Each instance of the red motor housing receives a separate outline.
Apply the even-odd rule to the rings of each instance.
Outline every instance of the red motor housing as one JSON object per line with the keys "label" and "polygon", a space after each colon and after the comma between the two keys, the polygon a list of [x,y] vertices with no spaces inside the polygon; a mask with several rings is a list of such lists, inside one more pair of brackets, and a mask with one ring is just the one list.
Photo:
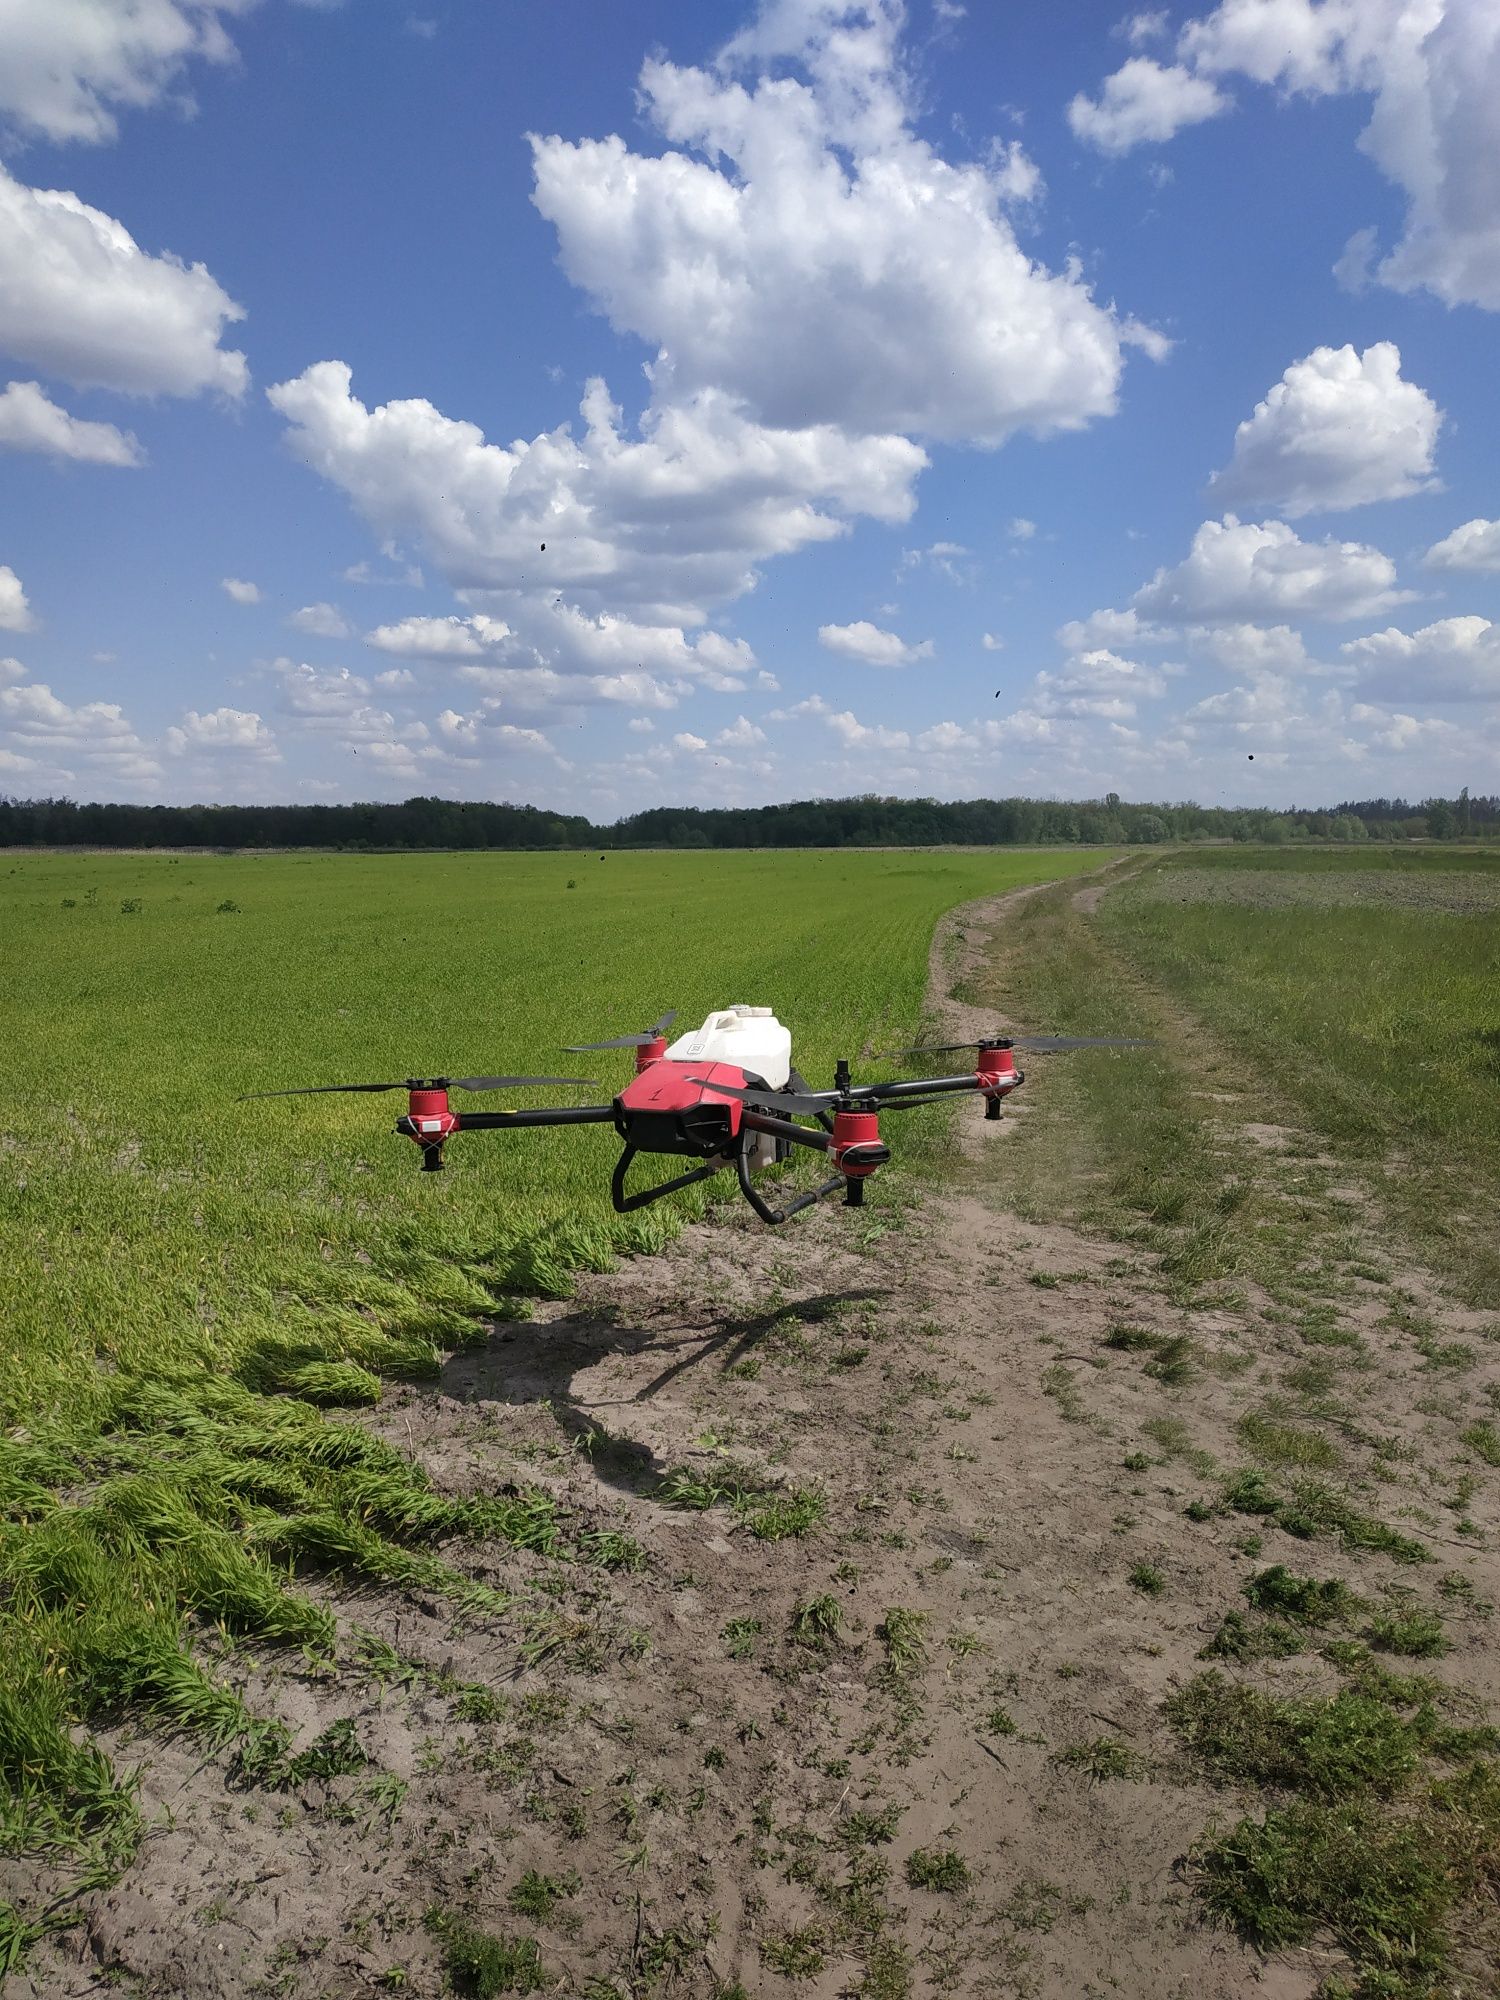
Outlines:
{"label": "red motor housing", "polygon": [[636,1045],[636,1074],[641,1074],[665,1058],[668,1043],[663,1035]]}
{"label": "red motor housing", "polygon": [[459,1128],[460,1120],[449,1108],[448,1091],[444,1088],[410,1089],[408,1115],[398,1122],[398,1129],[417,1143],[422,1150],[423,1171],[437,1171],[443,1168],[442,1150],[446,1139]]}
{"label": "red motor housing", "polygon": [[871,1110],[842,1110],[835,1111],[832,1150],[835,1167],[849,1179],[862,1179],[872,1174],[890,1158],[889,1150],[879,1139],[878,1114]]}
{"label": "red motor housing", "polygon": [[986,1098],[986,1119],[997,1119],[1000,1115],[1003,1099],[1024,1080],[1017,1068],[1013,1048],[990,1045],[980,1048],[976,1066],[978,1085]]}

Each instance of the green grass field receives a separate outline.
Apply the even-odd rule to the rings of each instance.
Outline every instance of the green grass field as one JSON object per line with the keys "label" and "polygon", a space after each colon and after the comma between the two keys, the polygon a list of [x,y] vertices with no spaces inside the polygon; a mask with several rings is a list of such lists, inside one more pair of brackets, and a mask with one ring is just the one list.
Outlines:
{"label": "green grass field", "polygon": [[633,1030],[674,1004],[686,1024],[732,1001],[773,1005],[794,1030],[796,1062],[812,1078],[869,1039],[902,1041],[918,1030],[932,925],[954,903],[1099,866],[1100,853],[886,853],[765,855],[17,857],[0,870],[7,1101],[0,1117],[0,1251],[5,1267],[0,1494],[0,1845],[71,1853],[85,1872],[115,1867],[138,1833],[131,1791],[77,1729],[129,1710],[244,1743],[277,1742],[192,1656],[189,1622],[325,1650],[336,1644],[333,1620],[291,1586],[296,1569],[319,1568],[482,1599],[429,1545],[453,1529],[587,1560],[543,1499],[445,1502],[406,1460],[354,1424],[329,1424],[319,1406],[375,1401],[382,1377],[435,1375],[440,1357],[529,1292],[566,1292],[569,1270],[663,1242],[671,1210],[620,1221],[608,1208],[608,1174],[617,1144],[608,1130],[458,1138],[444,1176],[419,1176],[414,1150],[389,1130],[401,1099],[340,1097],[239,1104],[239,1092],[409,1073],[592,1070],[612,1089],[629,1075],[628,1055],[563,1058],[560,1044]]}
{"label": "green grass field", "polygon": [[[1382,1202],[1426,1255],[1478,1305],[1500,1305],[1500,1251],[1493,1226],[1500,1186],[1500,855],[1410,848],[1289,851],[1227,848],[1181,852],[1151,862],[1109,893],[1092,920],[1082,920],[1059,892],[1030,900],[1017,912],[999,1001],[1064,1028],[1111,1021],[1123,1030],[1150,1033],[1180,1021],[1207,1037],[1217,1088],[1258,1100],[1260,1120],[1289,1120],[1358,1170],[1378,1177]],[[1085,1094],[1106,1177],[1144,1212],[1196,1216],[1207,1239],[1223,1229],[1211,1206],[1233,1174],[1232,1148],[1215,1142],[1213,1108],[1166,1053],[1134,1063],[1082,1066],[1068,1086]]]}

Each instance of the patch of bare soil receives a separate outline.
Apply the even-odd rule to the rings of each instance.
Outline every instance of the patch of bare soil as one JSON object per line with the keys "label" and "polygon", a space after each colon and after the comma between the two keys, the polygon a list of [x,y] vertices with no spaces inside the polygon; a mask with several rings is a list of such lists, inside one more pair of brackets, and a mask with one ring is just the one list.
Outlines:
{"label": "patch of bare soil", "polygon": [[[301,1744],[347,1720],[369,1765],[281,1792],[235,1787],[224,1760],[158,1737],[109,1746],[124,1764],[140,1761],[152,1834],[121,1884],[87,1899],[85,1922],[38,1949],[6,1995],[332,1996],[444,1992],[443,1941],[423,1914],[537,1946],[542,1971],[490,1989],[590,1996],[986,1996],[1308,2000],[1334,1960],[1308,1951],[1265,1960],[1199,1919],[1183,1860],[1206,1825],[1241,1808],[1190,1771],[1161,1713],[1254,1566],[1243,1516],[1190,1521],[1183,1507],[1209,1490],[1193,1456],[1245,1463],[1235,1428],[1284,1365],[1252,1299],[1197,1311],[1171,1306],[1148,1258],[1056,1225],[1021,1221],[988,1198],[983,1163],[1007,1133],[974,1102],[958,1113],[964,1182],[903,1214],[823,1208],[776,1233],[727,1206],[660,1257],[633,1262],[449,1362],[439,1386],[391,1392],[371,1421],[455,1493],[531,1482],[646,1552],[640,1570],[586,1569],[493,1546],[449,1545],[447,1558],[518,1597],[509,1617],[458,1619],[436,1598],[329,1595],[345,1623],[381,1641],[334,1672],[260,1654],[237,1662],[252,1704],[299,1724]],[[1388,1285],[1377,1272],[1344,1310],[1363,1351],[1358,1408],[1333,1429],[1346,1472],[1385,1468],[1370,1510],[1424,1536],[1480,1600],[1495,1595],[1495,1481],[1465,1496],[1468,1537],[1416,1476],[1411,1459],[1442,1431],[1444,1388],[1405,1327],[1389,1330]],[[662,1479],[685,1468],[700,1494],[758,1481],[827,1501],[813,1533],[761,1539],[754,1511],[670,1504]],[[932,1013],[956,1036],[994,1024],[949,998],[1010,906],[1004,898],[955,914],[934,941]],[[1122,1325],[1191,1338],[1195,1365],[1171,1386],[1107,1336]],[[1456,1650],[1432,1671],[1494,1697],[1482,1622],[1459,1608],[1448,1621]],[[1315,1564],[1369,1595],[1420,1575],[1319,1542]],[[1406,1270],[1406,1294],[1439,1348],[1453,1333],[1438,1283]],[[1315,1658],[1254,1669],[1283,1690],[1317,1679]],[[1309,1567],[1308,1547],[1284,1538],[1262,1558]]]}

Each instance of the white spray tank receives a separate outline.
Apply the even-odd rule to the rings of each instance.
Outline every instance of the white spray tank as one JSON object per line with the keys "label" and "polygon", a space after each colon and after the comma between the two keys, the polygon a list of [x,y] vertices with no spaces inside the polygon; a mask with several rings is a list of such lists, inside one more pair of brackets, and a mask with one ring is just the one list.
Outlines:
{"label": "white spray tank", "polygon": [[[764,1080],[774,1090],[787,1086],[791,1065],[791,1034],[776,1018],[772,1008],[736,1005],[712,1012],[700,1027],[678,1038],[664,1051],[668,1060],[698,1063],[720,1062],[738,1067]],[[776,1142],[770,1134],[754,1135],[748,1158],[752,1173],[775,1162]]]}

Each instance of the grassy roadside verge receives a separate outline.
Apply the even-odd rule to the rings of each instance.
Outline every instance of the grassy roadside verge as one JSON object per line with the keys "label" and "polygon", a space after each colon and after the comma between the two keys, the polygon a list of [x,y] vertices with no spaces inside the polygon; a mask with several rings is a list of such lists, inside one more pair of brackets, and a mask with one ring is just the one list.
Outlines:
{"label": "grassy roadside verge", "polygon": [[[1173,1309],[1175,1334],[1122,1323],[1106,1339],[1165,1388],[1173,1412],[1146,1425],[1148,1439],[1203,1482],[1186,1515],[1272,1565],[1253,1574],[1201,1656],[1208,1664],[1177,1687],[1163,1710],[1188,1769],[1215,1782],[1241,1810],[1209,1826],[1183,1868],[1207,1909],[1265,1950],[1317,1944],[1329,1966],[1323,2000],[1414,2000],[1492,1992],[1500,1854],[1500,1740],[1452,1663],[1414,1672],[1403,1658],[1444,1660],[1457,1628],[1481,1645],[1491,1607],[1443,1545],[1486,1549],[1469,1504],[1494,1478],[1498,1374],[1486,1343],[1500,1326],[1439,1302],[1500,1306],[1492,1252],[1465,1220],[1491,1211],[1497,1171],[1492,1091],[1479,1088],[1495,1023],[1489,883],[1401,881],[1398,894],[1341,901],[1336,883],[1298,907],[1295,875],[1230,857],[1221,882],[1201,859],[1144,863],[1085,913],[1065,885],[1019,904],[972,999],[1037,1030],[1153,1034],[1160,1046],[1138,1055],[1056,1059],[999,1156],[999,1199],[1033,1221],[1077,1220],[1137,1252],[1136,1277]],[[1354,1582],[1298,1572],[1333,1555]],[[1187,1423],[1184,1384],[1205,1386]]]}
{"label": "grassy roadside verge", "polygon": [[1476,1306],[1500,1307],[1500,1234],[1492,1226],[1500,1198],[1500,859],[1489,854],[1293,855],[1232,852],[1149,865],[1099,907],[1097,926],[1102,941],[1160,993],[1202,1021],[1271,1104],[1282,1104],[1344,1160],[1374,1178],[1384,1207]]}

